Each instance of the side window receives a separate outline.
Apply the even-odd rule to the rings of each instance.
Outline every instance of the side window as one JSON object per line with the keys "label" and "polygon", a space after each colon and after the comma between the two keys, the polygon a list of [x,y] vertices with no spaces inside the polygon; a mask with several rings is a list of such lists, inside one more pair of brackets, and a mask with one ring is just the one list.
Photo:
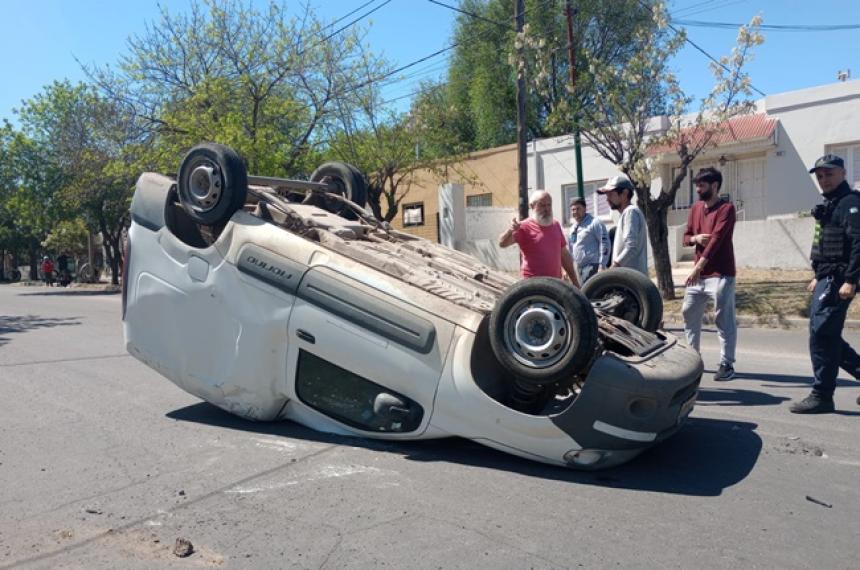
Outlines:
{"label": "side window", "polygon": [[829,146],[827,152],[837,155],[845,161],[846,180],[851,187],[855,189],[860,189],[860,144]]}
{"label": "side window", "polygon": [[492,207],[492,193],[485,193],[474,195],[466,196],[466,207]]}
{"label": "side window", "polygon": [[299,353],[296,381],[296,391],[301,402],[343,423],[365,431],[380,432],[409,432],[419,428],[424,411],[419,404],[410,399],[327,361],[302,349]]}
{"label": "side window", "polygon": [[[584,198],[587,204],[587,212],[604,221],[611,218],[610,209],[607,199],[604,195],[596,193],[596,190],[605,184],[606,180],[594,181],[584,183]],[[562,186],[563,201],[565,205],[563,209],[563,214],[564,226],[571,225],[570,212],[570,204],[574,198],[578,197],[578,185],[576,184]]]}

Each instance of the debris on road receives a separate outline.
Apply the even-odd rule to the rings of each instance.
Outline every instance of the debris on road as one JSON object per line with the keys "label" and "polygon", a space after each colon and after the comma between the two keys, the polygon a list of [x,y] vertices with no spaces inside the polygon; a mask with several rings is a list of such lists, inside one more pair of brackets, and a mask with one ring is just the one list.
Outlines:
{"label": "debris on road", "polygon": [[192,542],[184,538],[178,537],[176,541],[173,552],[177,557],[184,558],[190,556],[194,552],[194,548]]}
{"label": "debris on road", "polygon": [[85,512],[89,514],[94,514],[99,515],[103,514],[103,511],[99,509],[93,508],[87,508],[86,507]]}
{"label": "debris on road", "polygon": [[809,495],[806,495],[806,500],[824,507],[828,508],[832,508],[832,504],[823,501],[815,498]]}

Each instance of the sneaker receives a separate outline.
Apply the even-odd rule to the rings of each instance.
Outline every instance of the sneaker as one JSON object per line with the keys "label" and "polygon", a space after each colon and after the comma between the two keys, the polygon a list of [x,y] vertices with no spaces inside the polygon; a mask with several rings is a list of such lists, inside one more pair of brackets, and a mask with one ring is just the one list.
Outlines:
{"label": "sneaker", "polygon": [[713,377],[714,381],[727,381],[732,380],[735,376],[735,371],[732,365],[728,364],[721,364],[716,372]]}
{"label": "sneaker", "polygon": [[811,414],[830,413],[835,410],[834,403],[832,397],[825,397],[813,392],[803,400],[793,403],[790,407],[790,412],[798,414]]}

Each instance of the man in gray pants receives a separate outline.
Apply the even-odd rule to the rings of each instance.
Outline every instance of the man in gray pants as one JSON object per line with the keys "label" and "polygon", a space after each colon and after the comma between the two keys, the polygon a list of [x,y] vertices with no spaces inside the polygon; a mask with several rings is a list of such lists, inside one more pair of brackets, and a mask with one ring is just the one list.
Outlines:
{"label": "man in gray pants", "polygon": [[735,375],[734,367],[737,332],[735,313],[735,279],[736,273],[732,239],[736,216],[734,205],[718,196],[722,181],[722,174],[712,167],[700,170],[694,179],[695,187],[700,200],[691,208],[684,237],[684,245],[695,246],[695,266],[686,280],[686,291],[682,310],[688,343],[698,351],[700,347],[701,324],[708,299],[713,299],[715,307],[715,319],[720,345],[720,365],[713,379],[717,381],[731,380]]}

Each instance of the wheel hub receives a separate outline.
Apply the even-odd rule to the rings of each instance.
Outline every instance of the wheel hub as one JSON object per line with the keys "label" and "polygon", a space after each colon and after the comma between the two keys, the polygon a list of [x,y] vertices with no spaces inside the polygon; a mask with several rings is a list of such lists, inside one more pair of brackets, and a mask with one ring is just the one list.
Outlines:
{"label": "wheel hub", "polygon": [[560,307],[551,301],[537,300],[527,300],[511,311],[506,330],[506,341],[511,352],[517,360],[531,367],[540,368],[550,366],[561,359],[570,345],[571,333],[568,321]]}
{"label": "wheel hub", "polygon": [[216,204],[220,195],[222,185],[219,172],[216,166],[207,164],[196,167],[192,172],[189,178],[189,185],[190,195],[195,208],[199,210],[209,210]]}

